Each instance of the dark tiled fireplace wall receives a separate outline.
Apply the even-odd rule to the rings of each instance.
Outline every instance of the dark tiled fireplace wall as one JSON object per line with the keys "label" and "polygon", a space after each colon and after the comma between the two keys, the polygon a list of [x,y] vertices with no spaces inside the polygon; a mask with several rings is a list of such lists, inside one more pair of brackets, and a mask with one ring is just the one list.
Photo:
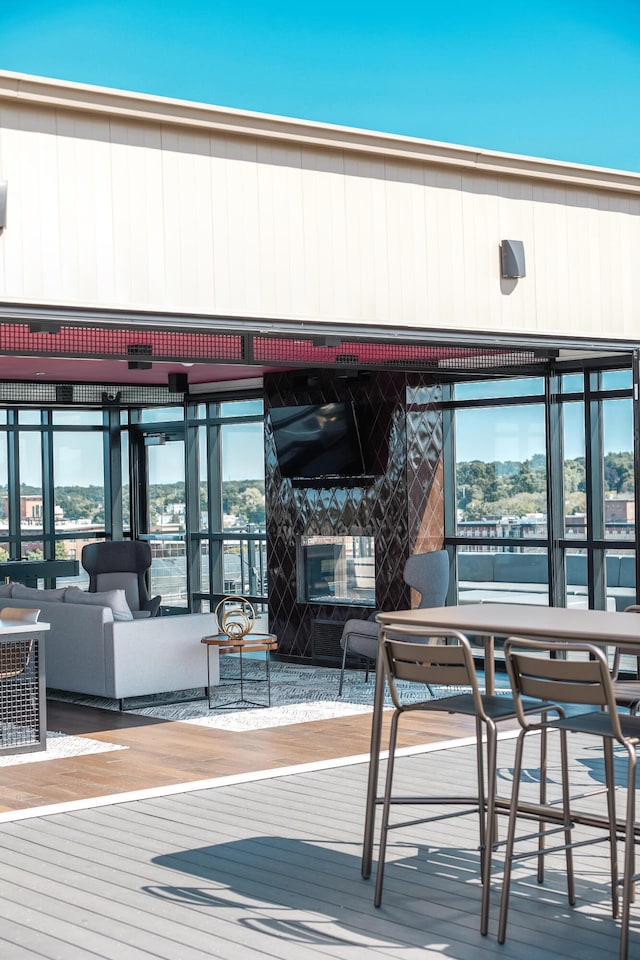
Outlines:
{"label": "dark tiled fireplace wall", "polygon": [[388,610],[411,606],[411,599],[402,575],[406,559],[414,553],[438,549],[442,546],[443,520],[441,451],[442,445],[441,389],[429,375],[377,371],[341,377],[332,372],[313,372],[307,375],[293,372],[265,375],[266,411],[279,406],[352,401],[356,407],[367,468],[374,479],[363,485],[300,486],[280,476],[269,418],[265,427],[267,546],[271,629],[279,638],[279,654],[292,659],[328,661],[340,658],[339,639],[343,622],[351,617],[369,617],[371,608],[297,602],[296,565],[296,536],[316,536],[339,535],[374,536],[376,548],[376,609]]}

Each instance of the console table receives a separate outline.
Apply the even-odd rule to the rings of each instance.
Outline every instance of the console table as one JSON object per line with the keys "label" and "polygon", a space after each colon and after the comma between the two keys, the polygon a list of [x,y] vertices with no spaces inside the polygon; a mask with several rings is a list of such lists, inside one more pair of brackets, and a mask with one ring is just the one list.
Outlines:
{"label": "console table", "polygon": [[50,628],[50,624],[42,622],[30,623],[0,619],[0,755],[41,751],[46,749],[46,695],[45,678],[44,635]]}
{"label": "console table", "polygon": [[[231,638],[225,634],[203,637],[201,642],[207,646],[207,669],[209,709],[220,709],[238,706],[271,706],[270,675],[270,652],[277,649],[278,643],[277,638],[271,634],[250,633],[240,638]],[[211,648],[217,648],[220,654],[229,653],[235,653],[239,655],[239,676],[231,681],[240,683],[240,698],[214,706],[212,702],[209,661]],[[243,658],[243,652],[265,652],[265,679],[248,678],[244,677]],[[244,685],[248,682],[267,682],[267,702],[259,703],[244,699]]]}

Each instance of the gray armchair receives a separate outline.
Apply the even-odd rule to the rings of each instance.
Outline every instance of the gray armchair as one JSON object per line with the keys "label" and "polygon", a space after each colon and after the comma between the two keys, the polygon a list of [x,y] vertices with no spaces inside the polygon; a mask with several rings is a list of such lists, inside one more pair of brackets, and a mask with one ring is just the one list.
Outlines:
{"label": "gray armchair", "polygon": [[[444,605],[449,585],[449,560],[447,551],[440,550],[411,556],[406,562],[403,574],[405,582],[420,593],[419,608],[438,607]],[[379,626],[375,619],[377,612],[373,612],[369,619],[353,619],[346,621],[340,642],[343,652],[342,664],[339,683],[338,698],[342,695],[345,666],[348,654],[356,654],[366,661],[365,683],[368,681],[370,664],[376,660],[379,636]]]}
{"label": "gray armchair", "polygon": [[149,597],[145,575],[151,566],[152,558],[149,544],[142,541],[101,541],[83,546],[81,557],[82,565],[89,575],[89,592],[98,592],[119,589],[125,589],[127,602],[135,618],[140,617],[156,616],[159,612],[161,596]]}

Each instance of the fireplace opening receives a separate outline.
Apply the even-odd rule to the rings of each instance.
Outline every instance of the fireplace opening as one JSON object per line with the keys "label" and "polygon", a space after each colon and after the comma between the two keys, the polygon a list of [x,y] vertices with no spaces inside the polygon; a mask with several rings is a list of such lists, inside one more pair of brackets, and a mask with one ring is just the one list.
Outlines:
{"label": "fireplace opening", "polygon": [[375,607],[375,539],[368,536],[299,536],[297,542],[297,598],[299,602],[323,604],[339,604]]}

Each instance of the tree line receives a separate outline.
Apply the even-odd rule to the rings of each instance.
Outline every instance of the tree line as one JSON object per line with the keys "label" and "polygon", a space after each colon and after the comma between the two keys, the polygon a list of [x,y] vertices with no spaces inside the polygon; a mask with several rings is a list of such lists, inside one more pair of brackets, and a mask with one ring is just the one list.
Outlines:
{"label": "tree line", "polygon": [[[547,513],[547,480],[546,457],[540,453],[524,461],[497,461],[487,462],[476,460],[458,463],[456,473],[456,501],[458,509],[466,520],[480,520],[488,516],[522,516],[534,513]],[[608,453],[604,456],[603,473],[605,494],[618,495],[633,494],[634,486],[633,454],[629,452]],[[565,514],[569,515],[585,513],[586,508],[586,470],[584,456],[564,461]]]}

